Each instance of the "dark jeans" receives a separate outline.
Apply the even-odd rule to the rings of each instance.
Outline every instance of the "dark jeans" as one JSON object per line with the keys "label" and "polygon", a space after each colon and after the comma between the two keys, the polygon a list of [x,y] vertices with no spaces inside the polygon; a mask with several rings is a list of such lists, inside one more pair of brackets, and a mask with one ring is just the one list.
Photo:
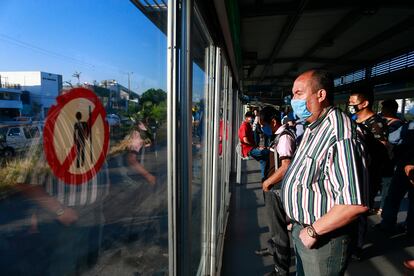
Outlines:
{"label": "dark jeans", "polygon": [[267,147],[268,147],[270,143],[271,137],[266,135],[262,135],[264,136],[264,146]]}
{"label": "dark jeans", "polygon": [[44,272],[39,264],[39,259],[42,255],[42,248],[43,244],[39,241],[39,234],[29,234],[27,230],[23,232],[19,232],[8,235],[3,232],[0,233],[0,248],[1,256],[0,261],[1,275],[14,275],[18,276],[31,275],[37,276],[38,275],[45,275]]}
{"label": "dark jeans", "polygon": [[385,205],[385,200],[388,194],[389,188],[391,184],[392,178],[390,177],[383,177],[382,180],[381,194],[380,209],[383,209]]}
{"label": "dark jeans", "polygon": [[414,186],[410,182],[404,171],[402,166],[397,166],[397,168],[391,182],[388,192],[388,194],[385,200],[384,208],[382,212],[382,219],[381,224],[382,228],[390,231],[394,229],[397,221],[397,217],[400,207],[401,202],[407,192],[408,194],[409,203],[406,221],[407,225],[407,231],[412,235],[414,235]]}
{"label": "dark jeans", "polygon": [[262,180],[265,176],[265,173],[268,169],[269,150],[268,149],[264,149],[254,148],[249,152],[249,156],[253,157],[255,160],[259,161],[260,165],[261,173]]}
{"label": "dark jeans", "polygon": [[39,263],[43,263],[44,268],[43,275],[76,275],[96,261],[98,256],[99,242],[99,231],[98,226],[93,225],[84,227],[70,226],[64,226],[57,222],[53,222],[49,224],[40,225],[41,238],[43,242],[42,246],[44,255]]}
{"label": "dark jeans", "polygon": [[368,213],[364,213],[357,219],[358,223],[358,229],[357,248],[358,250],[362,250],[363,246],[365,243],[366,236],[368,228]]}
{"label": "dark jeans", "polygon": [[258,145],[260,144],[260,135],[258,131],[257,130],[253,132],[254,136],[255,144]]}
{"label": "dark jeans", "polygon": [[290,257],[290,243],[287,229],[286,216],[281,199],[278,193],[281,190],[273,190],[275,191],[263,192],[268,225],[269,227],[271,239],[268,241],[270,250],[273,254],[274,263],[278,270],[280,275],[289,275]]}
{"label": "dark jeans", "polygon": [[311,249],[305,247],[299,237],[299,233],[305,227],[294,222],[292,230],[292,237],[296,254],[296,263],[297,275],[308,275],[312,276],[316,275],[320,276],[329,275],[344,275],[350,256],[357,230],[357,224],[353,223],[352,224],[327,234],[320,237],[315,247]]}

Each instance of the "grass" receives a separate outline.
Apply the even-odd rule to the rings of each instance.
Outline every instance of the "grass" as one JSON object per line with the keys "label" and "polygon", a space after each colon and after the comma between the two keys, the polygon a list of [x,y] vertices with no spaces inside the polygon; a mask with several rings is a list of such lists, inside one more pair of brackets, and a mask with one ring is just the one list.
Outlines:
{"label": "grass", "polygon": [[35,145],[26,150],[24,156],[15,158],[10,160],[5,160],[0,169],[0,197],[13,191],[13,187],[18,183],[22,183],[26,181],[27,177],[31,175],[35,168],[38,174],[49,170],[48,166],[44,160],[40,160],[41,146]]}
{"label": "grass", "polygon": [[[9,160],[0,160],[3,161],[0,166],[0,199],[14,192],[14,188],[17,183],[25,183],[33,173],[40,174],[51,172],[50,168],[44,158],[42,152],[43,150],[42,145],[33,145],[26,150],[21,155]],[[111,137],[111,142],[110,149],[108,153],[109,158],[119,153],[127,151],[131,142],[128,135],[131,131],[131,127],[126,127],[116,131],[115,137]],[[163,143],[166,139],[166,129],[164,124],[159,129],[157,133],[157,143]]]}

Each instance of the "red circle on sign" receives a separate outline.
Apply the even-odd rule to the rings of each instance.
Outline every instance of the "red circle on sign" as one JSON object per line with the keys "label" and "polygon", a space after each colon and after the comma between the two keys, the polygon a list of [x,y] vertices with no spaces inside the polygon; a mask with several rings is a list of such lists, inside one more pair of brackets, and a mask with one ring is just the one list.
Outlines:
{"label": "red circle on sign", "polygon": [[[99,99],[92,91],[84,88],[75,88],[57,98],[57,105],[53,105],[50,109],[45,123],[43,139],[45,155],[48,162],[55,176],[62,180],[68,184],[74,184],[78,185],[90,180],[98,173],[105,160],[109,145],[109,127],[106,118],[106,112]],[[88,100],[95,105],[91,118],[89,118],[91,127],[99,116],[101,117],[104,125],[104,137],[102,151],[92,168],[86,172],[81,174],[74,174],[69,171],[76,155],[76,147],[74,144],[62,164],[57,156],[54,141],[54,132],[57,119],[60,114],[63,107],[71,101],[79,98]]]}

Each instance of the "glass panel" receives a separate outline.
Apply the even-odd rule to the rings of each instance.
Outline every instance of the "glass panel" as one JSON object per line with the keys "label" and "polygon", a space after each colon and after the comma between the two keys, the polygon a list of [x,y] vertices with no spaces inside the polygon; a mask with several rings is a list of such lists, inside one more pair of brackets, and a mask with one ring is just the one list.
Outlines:
{"label": "glass panel", "polygon": [[228,197],[230,192],[230,185],[229,187],[231,168],[231,161],[232,151],[231,149],[236,147],[232,147],[232,131],[233,109],[233,98],[232,79],[231,74],[229,71],[228,90],[228,94],[227,99],[228,97],[227,106],[227,116],[226,121],[227,121],[225,134],[226,133],[225,139],[226,143],[226,183],[225,193],[226,195],[225,199],[226,204],[230,204],[229,203],[230,198]]}
{"label": "glass panel", "polygon": [[210,54],[210,47],[211,41],[205,29],[200,21],[200,17],[196,14],[193,21],[192,52],[193,77],[192,82],[193,86],[192,103],[192,119],[193,125],[192,138],[193,142],[192,151],[193,164],[192,199],[192,249],[191,272],[194,276],[202,264],[202,256],[205,256],[205,252],[202,252],[203,231],[206,226],[203,219],[203,215],[206,211],[205,207],[203,203],[205,199],[205,189],[203,189],[203,184],[206,180],[203,172],[205,168],[206,138],[204,131],[206,120],[206,99],[208,96],[209,87],[208,78],[209,70],[208,70]]}
{"label": "glass panel", "polygon": [[406,98],[405,100],[404,117],[407,120],[413,120],[414,118],[413,113],[412,115],[412,111],[414,108],[414,98]]}
{"label": "glass panel", "polygon": [[223,179],[224,175],[223,168],[224,163],[223,158],[223,132],[224,128],[225,96],[225,91],[227,83],[226,84],[227,78],[227,67],[224,58],[222,58],[221,69],[220,84],[219,107],[220,105],[219,118],[219,148],[218,146],[219,151],[218,153],[219,157],[218,168],[217,189],[217,200],[216,204],[217,212],[217,221],[212,223],[216,223],[217,239],[221,232],[222,214],[221,216],[222,201]]}
{"label": "glass panel", "polygon": [[168,245],[166,109],[166,43],[167,1],[116,0],[62,1],[6,1],[0,3],[0,61],[0,225],[0,269],[2,275],[166,275],[168,271]]}

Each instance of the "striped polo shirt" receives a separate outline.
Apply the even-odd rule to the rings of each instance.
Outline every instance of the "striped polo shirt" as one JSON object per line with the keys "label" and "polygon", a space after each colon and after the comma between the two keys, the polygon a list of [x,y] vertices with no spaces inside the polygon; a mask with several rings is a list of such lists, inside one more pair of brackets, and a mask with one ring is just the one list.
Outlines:
{"label": "striped polo shirt", "polygon": [[355,125],[348,116],[337,108],[330,107],[317,120],[307,126],[302,141],[297,150],[289,168],[284,177],[282,189],[282,198],[287,215],[292,219],[301,223],[311,224],[328,212],[335,205],[363,205],[365,201],[366,176],[367,176],[366,165],[360,146],[357,141],[357,136]]}
{"label": "striped polo shirt", "polygon": [[50,173],[38,176],[39,180],[38,183],[42,184],[45,190],[49,195],[54,197],[63,205],[69,207],[77,207],[90,205],[102,200],[109,194],[109,173],[106,164],[104,164],[100,171],[90,180],[78,185],[70,185],[57,178]]}
{"label": "striped polo shirt", "polygon": [[40,153],[40,157],[36,160],[35,165],[30,172],[26,171],[22,172],[18,177],[16,182],[34,186],[42,186],[47,194],[53,197],[63,205],[67,207],[79,207],[91,205],[101,201],[108,195],[110,182],[107,164],[106,161],[98,173],[90,180],[78,185],[72,185],[64,183],[63,181],[54,176],[50,169],[49,169],[43,153]]}

